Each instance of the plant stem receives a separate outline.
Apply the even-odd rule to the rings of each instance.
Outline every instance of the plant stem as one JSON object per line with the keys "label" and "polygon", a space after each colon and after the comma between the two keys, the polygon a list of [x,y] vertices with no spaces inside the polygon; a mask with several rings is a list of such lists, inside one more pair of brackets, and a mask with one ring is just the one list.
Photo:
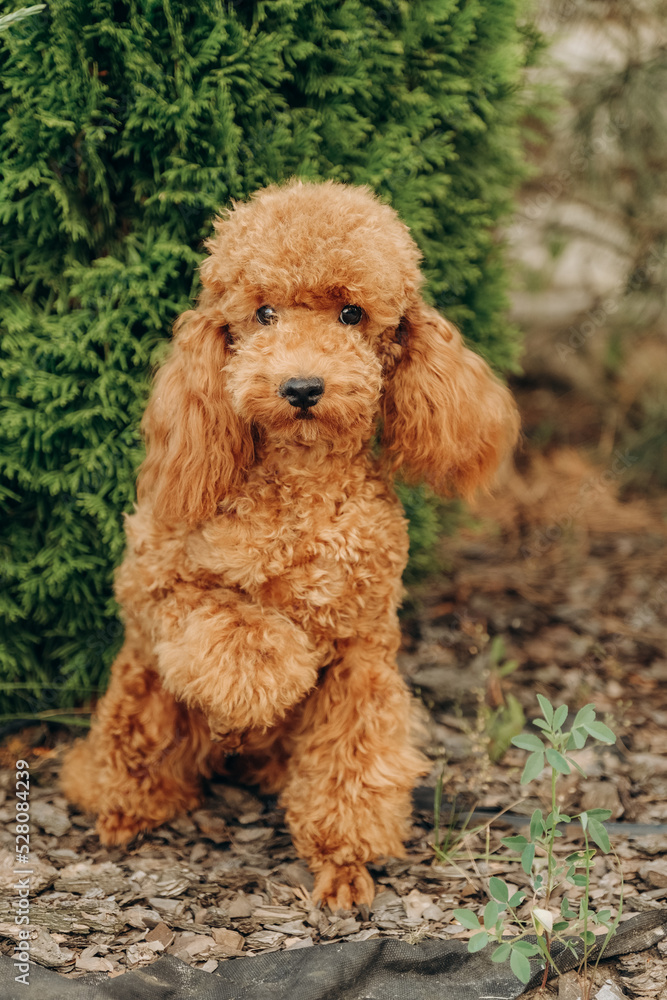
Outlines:
{"label": "plant stem", "polygon": [[556,827],[556,783],[557,775],[556,771],[552,767],[551,778],[551,812],[552,820],[549,838],[548,857],[547,884],[545,906],[548,909],[553,888],[552,884],[554,859],[553,855]]}
{"label": "plant stem", "polygon": [[591,990],[591,984],[588,979],[588,958],[589,948],[587,936],[588,928],[588,912],[590,881],[590,868],[589,845],[587,830],[587,825],[583,831],[584,835],[585,849],[585,875],[586,879],[585,884],[583,906],[584,904],[583,917],[584,942],[583,965],[583,970],[584,988],[582,992],[586,1000],[588,1000]]}
{"label": "plant stem", "polygon": [[[545,908],[548,909],[553,888],[552,884],[554,859],[553,855],[556,827],[556,783],[557,775],[555,769],[551,768],[551,827],[549,836],[546,897],[545,902]],[[545,932],[545,940],[549,961],[545,966],[542,985],[543,989],[547,982],[549,962],[551,961],[550,944],[549,936]]]}
{"label": "plant stem", "polygon": [[547,986],[549,966],[552,961],[550,949],[550,940],[548,932],[545,929],[545,935],[544,933],[547,954],[549,959],[545,962],[545,966],[541,985],[541,989],[543,989]]}

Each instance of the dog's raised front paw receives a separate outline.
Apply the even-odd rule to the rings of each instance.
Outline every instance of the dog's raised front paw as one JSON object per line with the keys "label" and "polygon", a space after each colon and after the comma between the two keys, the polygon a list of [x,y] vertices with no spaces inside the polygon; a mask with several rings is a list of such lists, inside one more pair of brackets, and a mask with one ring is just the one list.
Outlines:
{"label": "dog's raised front paw", "polygon": [[315,901],[329,906],[333,912],[340,909],[349,909],[355,904],[371,904],[375,895],[374,883],[364,864],[337,865],[328,861],[316,875],[313,897]]}

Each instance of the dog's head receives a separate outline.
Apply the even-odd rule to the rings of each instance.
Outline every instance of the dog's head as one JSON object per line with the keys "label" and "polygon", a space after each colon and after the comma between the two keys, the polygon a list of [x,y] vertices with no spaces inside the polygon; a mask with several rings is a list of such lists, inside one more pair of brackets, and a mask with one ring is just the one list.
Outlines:
{"label": "dog's head", "polygon": [[209,256],[201,268],[203,289],[198,308],[178,320],[173,353],[159,373],[144,424],[149,449],[139,481],[140,496],[150,497],[157,515],[196,522],[212,514],[225,491],[243,478],[258,448],[291,442],[355,451],[372,437],[378,416],[382,418],[384,447],[394,469],[404,465],[413,476],[424,478],[439,491],[469,493],[489,480],[503,454],[516,438],[518,417],[510,395],[479,356],[464,348],[459,333],[420,298],[419,253],[407,229],[391,208],[379,202],[368,189],[336,183],[296,183],[268,188],[215,222],[216,237],[208,242]]}

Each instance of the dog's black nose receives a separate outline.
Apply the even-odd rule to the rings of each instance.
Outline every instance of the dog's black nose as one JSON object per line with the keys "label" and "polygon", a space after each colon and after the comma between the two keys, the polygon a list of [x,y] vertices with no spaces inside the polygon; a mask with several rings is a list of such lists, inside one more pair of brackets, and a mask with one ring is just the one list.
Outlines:
{"label": "dog's black nose", "polygon": [[294,408],[306,409],[315,406],[324,392],[324,380],[318,377],[309,378],[290,378],[279,387],[279,395],[283,396]]}

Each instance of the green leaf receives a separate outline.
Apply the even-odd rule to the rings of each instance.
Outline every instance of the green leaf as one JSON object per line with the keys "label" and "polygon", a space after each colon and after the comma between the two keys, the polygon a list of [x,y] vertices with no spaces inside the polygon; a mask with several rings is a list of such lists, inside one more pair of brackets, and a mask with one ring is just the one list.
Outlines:
{"label": "green leaf", "polygon": [[481,927],[479,921],[475,913],[468,909],[457,909],[453,911],[453,915],[456,920],[461,923],[463,927],[473,930],[477,930]]}
{"label": "green leaf", "polygon": [[498,963],[506,961],[510,954],[511,948],[510,943],[503,943],[497,947],[492,954],[491,959],[492,962]]}
{"label": "green leaf", "polygon": [[590,819],[596,819],[600,821],[606,821],[610,819],[612,815],[611,810],[601,809],[590,809],[586,811]]}
{"label": "green leaf", "polygon": [[529,957],[535,956],[541,953],[541,949],[535,944],[525,940],[518,940],[510,945],[518,951]]}
{"label": "green leaf", "polygon": [[569,750],[576,749],[582,749],[584,746],[588,738],[586,733],[583,729],[578,727],[579,728],[573,728],[569,736],[568,742],[565,748]]}
{"label": "green leaf", "polygon": [[543,752],[544,750],[544,744],[536,735],[528,734],[522,734],[511,739],[513,745],[525,750]]}
{"label": "green leaf", "polygon": [[545,719],[550,728],[553,728],[554,709],[548,699],[539,693],[537,699]]}
{"label": "green leaf", "polygon": [[595,720],[596,716],[595,707],[591,702],[580,709],[575,717],[572,728],[574,729],[582,726]]}
{"label": "green leaf", "polygon": [[537,727],[543,730],[549,729],[549,726],[543,719],[537,718],[532,720],[532,724]]}
{"label": "green leaf", "polygon": [[559,752],[552,748],[548,748],[546,751],[546,760],[553,769],[562,774],[570,774],[571,770],[569,765],[564,757]]}
{"label": "green leaf", "polygon": [[492,899],[486,905],[483,913],[484,925],[485,929],[490,930],[495,925],[499,915],[499,907],[497,902]]}
{"label": "green leaf", "polygon": [[565,920],[566,921],[558,921],[553,924],[553,932],[559,932],[565,930],[569,927],[569,922]]}
{"label": "green leaf", "polygon": [[531,970],[529,960],[515,948],[511,949],[510,966],[515,975],[523,984],[527,984],[531,976]]}
{"label": "green leaf", "polygon": [[500,839],[502,844],[510,849],[519,851],[523,849],[528,842],[525,836],[511,836]]}
{"label": "green leaf", "polygon": [[589,816],[588,818],[588,813],[585,811],[578,816],[581,825],[584,832],[587,830],[588,826]]}
{"label": "green leaf", "polygon": [[490,895],[501,903],[506,904],[509,899],[509,890],[505,882],[496,876],[492,876],[489,881],[489,889]]}
{"label": "green leaf", "polygon": [[604,826],[596,819],[592,818],[589,813],[589,835],[605,854],[610,852],[611,848],[608,834]]}
{"label": "green leaf", "polygon": [[546,832],[546,828],[543,814],[541,809],[535,809],[531,817],[529,831],[531,841],[535,841]]}
{"label": "green leaf", "polygon": [[521,864],[524,871],[528,876],[530,874],[535,854],[535,844],[528,844],[521,854]]}
{"label": "green leaf", "polygon": [[474,953],[480,951],[488,944],[490,939],[488,934],[483,931],[472,936],[468,942],[468,953]]}
{"label": "green leaf", "polygon": [[583,941],[586,946],[589,946],[595,944],[596,937],[594,933],[590,931],[584,931],[581,935]]}
{"label": "green leaf", "polygon": [[612,744],[616,744],[616,735],[605,725],[599,721],[595,721],[590,723],[585,724],[583,728],[593,737],[598,740],[605,743]]}
{"label": "green leaf", "polygon": [[508,905],[513,908],[517,907],[525,898],[527,894],[525,890],[519,890],[511,896],[508,902]]}
{"label": "green leaf", "polygon": [[553,718],[552,728],[555,730],[560,730],[568,715],[568,708],[564,705],[560,705],[555,712]]}
{"label": "green leaf", "polygon": [[539,776],[544,768],[544,753],[539,752],[535,752],[530,754],[524,768],[520,782],[522,785],[526,784],[535,779]]}

